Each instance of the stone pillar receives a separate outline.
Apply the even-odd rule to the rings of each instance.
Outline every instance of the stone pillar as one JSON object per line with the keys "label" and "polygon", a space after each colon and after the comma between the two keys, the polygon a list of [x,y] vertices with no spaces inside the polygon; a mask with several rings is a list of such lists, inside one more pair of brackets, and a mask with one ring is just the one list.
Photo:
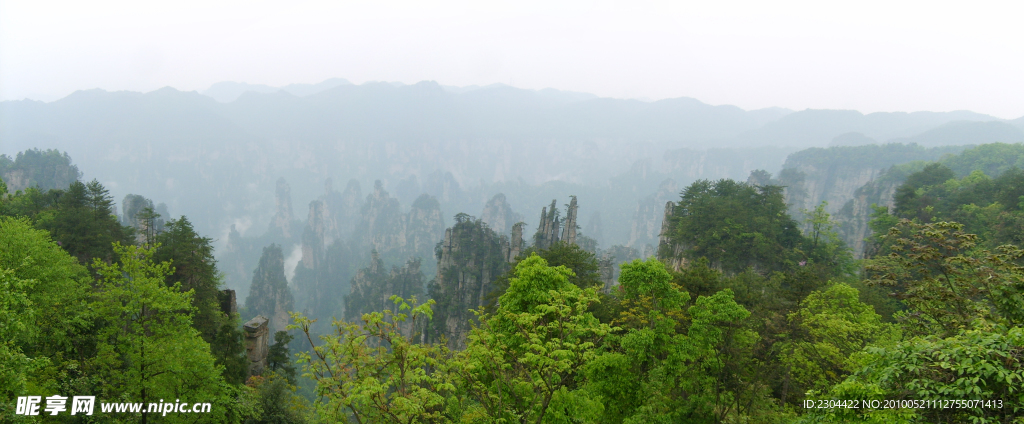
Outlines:
{"label": "stone pillar", "polygon": [[506,261],[512,264],[522,251],[523,249],[523,242],[522,231],[524,223],[520,222],[513,224],[510,245],[510,250]]}
{"label": "stone pillar", "polygon": [[269,352],[268,344],[269,336],[268,319],[262,316],[257,316],[244,324],[245,337],[247,354],[249,361],[249,375],[260,375],[268,364],[267,359]]}
{"label": "stone pillar", "polygon": [[236,294],[235,290],[227,289],[221,291],[219,296],[221,311],[227,315],[230,316],[237,313],[237,309]]}
{"label": "stone pillar", "polygon": [[672,224],[671,219],[674,215],[675,203],[669,200],[666,204],[661,230],[659,234],[659,247],[655,253],[661,261],[665,263],[668,268],[677,272],[686,267],[687,262],[683,254],[685,250],[685,246],[681,244],[676,244],[672,242],[670,235],[672,228]]}
{"label": "stone pillar", "polygon": [[578,209],[576,196],[571,196],[571,200],[565,217],[561,240],[568,244],[576,244],[577,210]]}

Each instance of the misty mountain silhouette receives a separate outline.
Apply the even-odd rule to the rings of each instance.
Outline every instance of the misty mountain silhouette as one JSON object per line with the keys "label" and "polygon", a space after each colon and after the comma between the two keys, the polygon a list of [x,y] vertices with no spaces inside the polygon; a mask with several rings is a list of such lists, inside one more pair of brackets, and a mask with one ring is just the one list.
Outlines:
{"label": "misty mountain silhouette", "polygon": [[[190,215],[198,227],[211,234],[239,216],[257,216],[271,209],[274,181],[283,176],[293,185],[295,199],[315,199],[325,179],[397,182],[411,175],[423,177],[442,171],[464,186],[503,182],[540,184],[551,181],[596,186],[643,167],[631,196],[648,196],[668,176],[683,184],[696,178],[745,178],[750,169],[778,169],[788,153],[805,147],[825,147],[837,137],[853,132],[882,143],[895,140],[933,145],[1020,141],[1024,118],[1006,122],[969,111],[864,114],[847,110],[791,110],[772,108],[750,111],[727,105],[710,105],[688,97],[649,102],[606,98],[551,89],[527,90],[499,84],[482,87],[444,87],[431,80],[409,85],[379,82],[355,85],[336,78],[318,84],[295,84],[278,88],[238,83],[219,83],[202,93],[184,92],[168,87],[148,93],[83,90],[51,103],[25,100],[0,102],[0,153],[11,155],[29,148],[55,148],[69,153],[88,179],[97,178],[117,196],[135,192],[168,204],[170,210]],[[734,148],[735,152],[699,153],[707,148]],[[778,146],[769,156],[754,149]]]}

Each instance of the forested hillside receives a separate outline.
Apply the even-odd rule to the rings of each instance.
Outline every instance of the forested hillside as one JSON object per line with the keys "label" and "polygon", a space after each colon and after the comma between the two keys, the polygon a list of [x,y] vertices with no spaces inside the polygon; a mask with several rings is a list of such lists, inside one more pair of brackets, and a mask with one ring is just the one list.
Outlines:
{"label": "forested hillside", "polygon": [[[681,187],[666,183],[651,200],[655,222],[601,218],[582,224],[591,207],[586,197],[566,194],[517,213],[512,195],[494,195],[476,213],[444,213],[439,197],[419,192],[407,207],[378,180],[366,194],[356,179],[339,192],[329,180],[304,217],[293,209],[289,182],[277,180],[274,214],[263,236],[243,237],[233,228],[222,254],[187,216],[170,216],[160,199],[126,195],[120,213],[107,188],[99,181],[82,182],[67,153],[34,150],[6,159],[4,173],[35,184],[15,187],[0,179],[0,355],[0,422],[79,422],[81,417],[64,414],[35,417],[14,414],[18,396],[95,395],[98,402],[210,402],[210,413],[96,412],[98,422],[391,422],[400,423],[493,422],[686,423],[1019,422],[1024,413],[1024,249],[1024,145],[988,144],[975,147],[864,146],[806,150],[790,156],[778,177],[759,170],[744,181],[700,179]],[[851,248],[848,209],[869,201],[861,248]],[[611,228],[628,226],[651,251],[597,241]],[[244,294],[226,288],[225,266],[246,274]],[[527,217],[539,217],[531,230],[523,224]]]}

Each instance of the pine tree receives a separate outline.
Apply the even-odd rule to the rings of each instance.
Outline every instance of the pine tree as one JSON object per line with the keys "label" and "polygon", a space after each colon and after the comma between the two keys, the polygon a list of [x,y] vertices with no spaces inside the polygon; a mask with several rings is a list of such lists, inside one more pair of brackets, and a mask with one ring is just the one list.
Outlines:
{"label": "pine tree", "polygon": [[192,305],[195,309],[192,326],[198,330],[204,341],[210,344],[218,364],[226,366],[225,375],[231,382],[240,383],[244,380],[247,371],[244,354],[243,336],[239,327],[239,318],[236,313],[222,309],[221,298],[222,279],[217,270],[211,239],[197,234],[192,224],[185,216],[171,221],[165,226],[164,231],[154,236],[158,246],[153,259],[160,262],[167,261],[173,265],[173,271],[167,278],[167,286],[179,285],[183,292],[192,291]]}

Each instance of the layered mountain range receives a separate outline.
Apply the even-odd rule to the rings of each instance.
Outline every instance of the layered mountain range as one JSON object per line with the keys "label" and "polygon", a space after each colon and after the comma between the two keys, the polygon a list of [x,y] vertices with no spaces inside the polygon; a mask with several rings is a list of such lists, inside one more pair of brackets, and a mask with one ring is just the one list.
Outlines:
{"label": "layered mountain range", "polygon": [[[437,239],[456,213],[475,213],[503,235],[516,223],[523,220],[530,235],[536,230],[535,211],[555,198],[577,197],[584,206],[577,224],[603,247],[622,245],[637,251],[628,256],[650,254],[656,245],[664,203],[696,179],[745,179],[757,168],[776,173],[775,179],[793,187],[786,192],[794,213],[827,199],[830,212],[839,214],[860,189],[895,164],[913,160],[934,160],[961,149],[942,146],[1024,141],[1024,117],[1008,121],[967,111],[863,114],[857,111],[764,109],[748,111],[734,106],[712,106],[688,97],[647,102],[552,90],[525,90],[502,85],[479,87],[446,87],[430,81],[409,85],[380,82],[357,85],[336,78],[322,83],[274,87],[222,82],[201,93],[166,88],[148,93],[83,90],[55,102],[9,101],[0,103],[0,153],[11,155],[30,148],[54,148],[69,153],[87,180],[98,179],[119,199],[131,193],[165,203],[169,218],[187,214],[201,232],[215,237],[219,251],[249,255],[237,261],[235,282],[247,281],[263,247],[256,239],[279,244],[290,279],[297,270],[313,270],[335,240],[360,240],[356,257],[368,257],[374,248],[389,266],[404,266],[403,260],[386,252],[392,248],[428,256],[436,241],[413,235],[421,227]],[[880,151],[855,163],[844,154],[887,142],[918,144],[900,156]],[[0,160],[0,173],[12,191],[31,186],[33,180]],[[372,233],[380,219],[403,223],[393,232]],[[862,221],[867,205],[859,205],[848,212]],[[330,181],[350,181],[340,193],[330,186]],[[400,243],[395,237],[413,237],[415,246]],[[360,264],[347,264],[345,275],[352,275]],[[818,150],[829,152],[829,159],[814,159]],[[310,209],[291,210],[292,199]],[[849,240],[856,241],[862,230],[850,230]],[[435,261],[424,259],[429,276]],[[358,187],[375,187],[366,197]]]}

